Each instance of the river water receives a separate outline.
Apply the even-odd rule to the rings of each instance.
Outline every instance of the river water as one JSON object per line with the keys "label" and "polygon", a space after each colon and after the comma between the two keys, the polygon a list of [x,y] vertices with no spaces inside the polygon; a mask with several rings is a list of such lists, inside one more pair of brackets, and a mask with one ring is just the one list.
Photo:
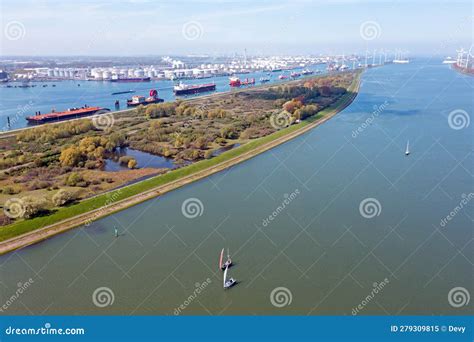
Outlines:
{"label": "river water", "polygon": [[[473,295],[473,203],[473,123],[466,127],[459,118],[468,119],[473,112],[473,78],[456,73],[438,61],[418,60],[406,65],[392,65],[367,70],[363,76],[359,95],[350,106],[323,125],[285,144],[230,169],[98,221],[87,227],[78,228],[43,242],[0,257],[1,303],[6,303],[2,314],[152,314],[167,315],[310,314],[314,315],[389,314],[469,314],[473,304],[458,307],[452,294],[459,291]],[[218,268],[219,252],[228,247],[235,265],[228,271],[239,283],[230,290],[222,289],[222,273]],[[27,283],[28,287],[14,300],[8,299]],[[406,143],[409,139],[411,155],[405,156]],[[181,205],[194,202],[196,211]],[[115,226],[120,236],[113,235]]]}

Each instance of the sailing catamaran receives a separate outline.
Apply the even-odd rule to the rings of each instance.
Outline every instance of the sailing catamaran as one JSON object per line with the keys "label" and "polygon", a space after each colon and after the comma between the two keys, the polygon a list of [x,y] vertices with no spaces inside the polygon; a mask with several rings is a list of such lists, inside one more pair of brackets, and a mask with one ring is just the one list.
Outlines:
{"label": "sailing catamaran", "polygon": [[405,154],[407,157],[410,153],[409,148],[409,141],[407,141],[406,149]]}
{"label": "sailing catamaran", "polygon": [[236,280],[233,278],[232,277],[227,280],[228,265],[225,269],[223,279],[223,285],[224,289],[227,289],[235,285],[236,284]]}
{"label": "sailing catamaran", "polygon": [[228,267],[232,266],[232,261],[230,257],[229,250],[228,248],[227,259],[223,264],[223,262],[224,248],[223,248],[220,255],[219,264],[219,268],[223,270],[225,270],[227,266]]}

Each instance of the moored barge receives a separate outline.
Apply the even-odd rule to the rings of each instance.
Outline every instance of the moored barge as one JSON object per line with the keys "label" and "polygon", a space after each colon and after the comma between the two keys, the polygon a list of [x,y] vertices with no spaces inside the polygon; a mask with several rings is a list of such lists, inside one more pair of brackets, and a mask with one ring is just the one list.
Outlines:
{"label": "moored barge", "polygon": [[45,114],[41,114],[38,111],[35,115],[26,117],[27,121],[32,124],[41,124],[49,122],[56,121],[69,120],[103,113],[110,112],[110,109],[101,107],[91,107],[85,106],[81,108],[71,108],[65,111],[59,112],[51,111],[53,112]]}

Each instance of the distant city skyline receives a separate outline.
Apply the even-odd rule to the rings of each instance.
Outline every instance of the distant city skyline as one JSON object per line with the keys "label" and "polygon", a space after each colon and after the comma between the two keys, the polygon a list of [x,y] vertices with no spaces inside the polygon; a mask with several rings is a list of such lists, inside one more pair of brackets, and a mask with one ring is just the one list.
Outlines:
{"label": "distant city skyline", "polygon": [[16,1],[12,0],[1,0],[1,30],[0,55],[51,56],[114,56],[201,54],[217,55],[237,53],[243,54],[245,49],[249,55],[266,54],[346,54],[377,50],[401,50],[410,55],[429,54],[454,55],[457,48],[469,49],[472,43],[473,9],[471,1],[388,1],[357,0],[235,1],[231,0],[165,1],[134,0],[124,1],[103,1],[79,0],[74,2],[37,0]]}

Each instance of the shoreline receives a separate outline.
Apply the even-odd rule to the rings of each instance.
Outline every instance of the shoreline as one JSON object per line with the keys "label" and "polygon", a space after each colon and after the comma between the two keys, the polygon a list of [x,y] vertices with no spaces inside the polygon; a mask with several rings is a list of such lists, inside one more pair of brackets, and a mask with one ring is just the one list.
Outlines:
{"label": "shoreline", "polygon": [[[334,106],[322,111],[324,116],[313,121],[304,121],[299,124],[291,126],[270,135],[248,143],[230,151],[235,153],[242,152],[236,156],[213,165],[138,193],[99,207],[25,233],[12,237],[0,242],[0,255],[40,242],[55,235],[115,213],[153,198],[216,173],[220,172],[230,167],[252,158],[262,153],[291,140],[305,133],[329,120],[352,103],[358,94],[361,81],[362,72],[358,72],[346,95],[342,96]],[[258,145],[246,152],[245,148],[254,145]],[[115,194],[116,190],[101,195]],[[148,180],[133,184],[137,185]]]}

